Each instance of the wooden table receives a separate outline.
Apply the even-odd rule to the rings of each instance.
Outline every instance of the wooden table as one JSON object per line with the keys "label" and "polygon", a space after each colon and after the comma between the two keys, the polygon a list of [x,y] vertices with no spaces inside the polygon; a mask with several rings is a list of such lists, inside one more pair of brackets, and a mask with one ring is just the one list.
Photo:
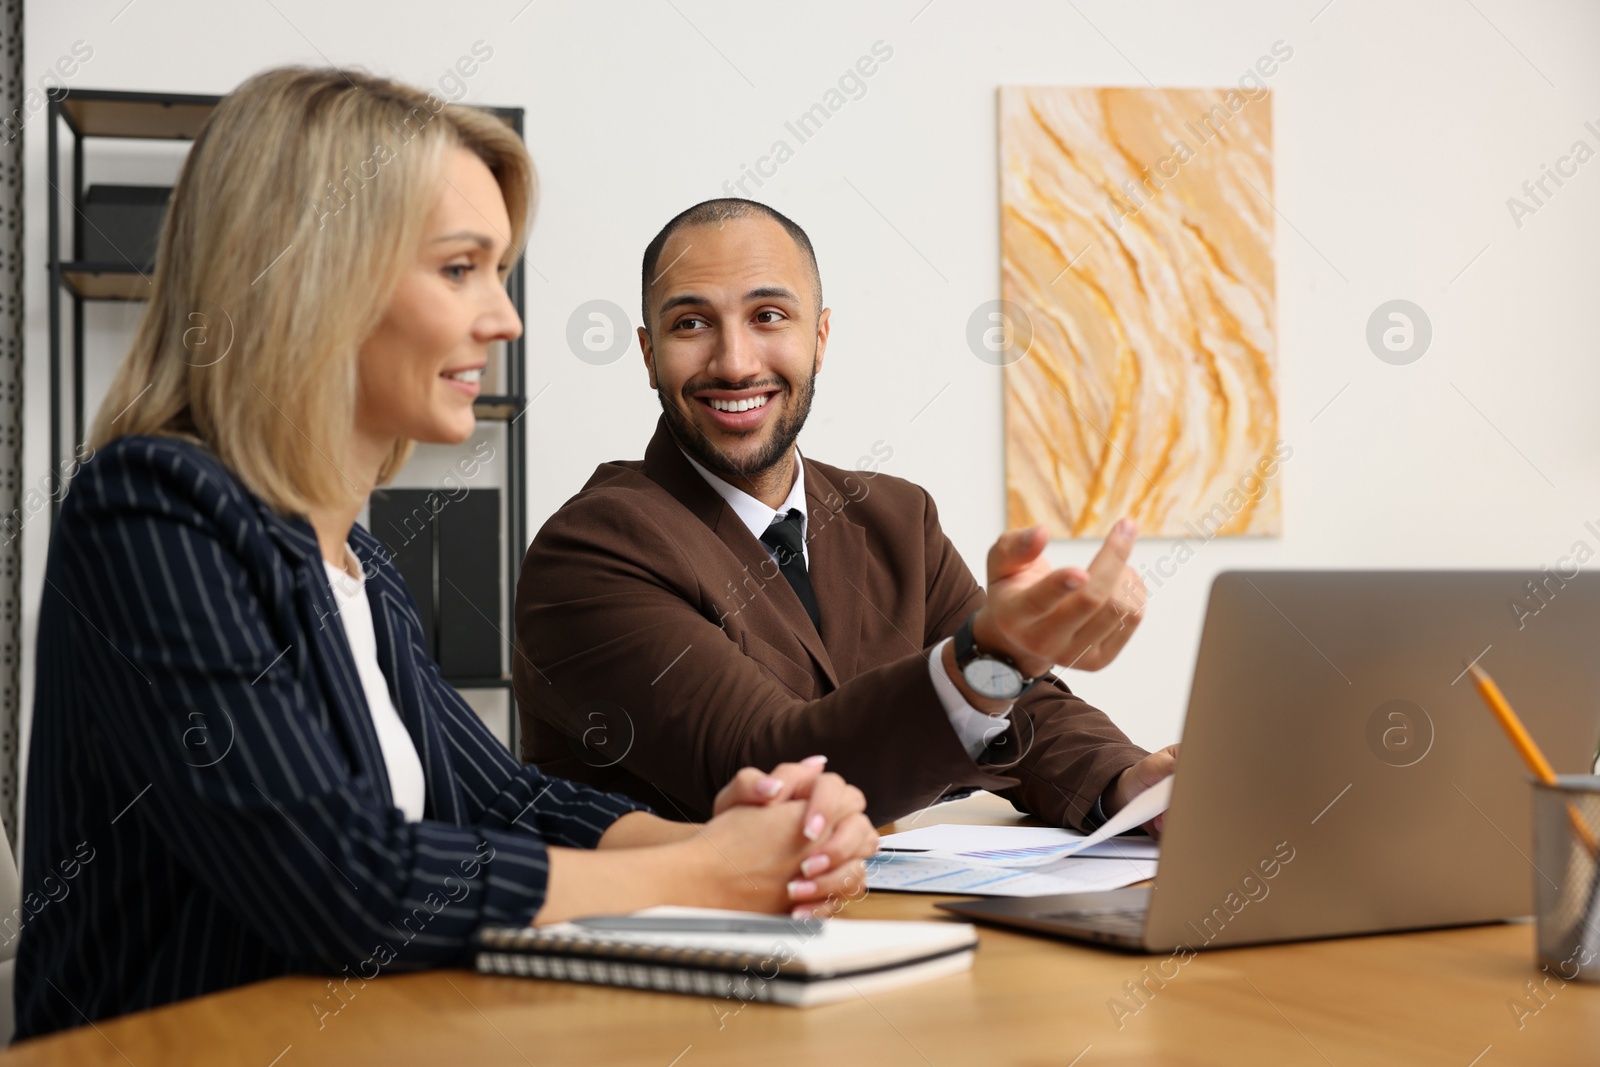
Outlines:
{"label": "wooden table", "polygon": [[[1095,1067],[1105,1064],[1454,1066],[1600,1064],[1600,985],[1549,983],[1542,1008],[1525,985],[1545,977],[1534,967],[1532,926],[1508,925],[1201,953],[1136,1003],[1124,984],[1145,981],[1144,967],[1162,961],[985,928],[972,972],[811,1011],[733,1002],[446,971],[380,978],[355,991],[337,1014],[318,1019],[334,1002],[324,979],[284,977],[29,1042],[0,1057],[0,1064],[188,1064],[296,1067],[309,1064],[638,1065],[644,1067],[916,1065]],[[936,918],[935,896],[877,893],[849,909],[854,918]],[[922,814],[921,823],[1015,821],[1008,805],[985,795]]]}

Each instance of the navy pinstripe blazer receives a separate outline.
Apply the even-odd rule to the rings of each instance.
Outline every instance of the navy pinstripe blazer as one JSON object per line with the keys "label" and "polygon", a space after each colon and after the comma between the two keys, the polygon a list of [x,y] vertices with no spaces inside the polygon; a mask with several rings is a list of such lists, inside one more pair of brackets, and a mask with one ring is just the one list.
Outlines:
{"label": "navy pinstripe blazer", "polygon": [[24,902],[16,976],[18,1039],[293,971],[358,976],[462,962],[472,931],[484,922],[525,923],[542,904],[547,874],[546,844],[591,848],[613,820],[643,805],[520,766],[441,676],[425,650],[415,604],[377,540],[357,525],[349,541],[366,572],[383,674],[425,768],[427,802],[424,821],[407,824],[392,799],[380,747],[310,524],[273,513],[203,447],[168,438],[128,437],[106,446],[77,472],[52,537],[38,628],[37,674],[22,867]]}

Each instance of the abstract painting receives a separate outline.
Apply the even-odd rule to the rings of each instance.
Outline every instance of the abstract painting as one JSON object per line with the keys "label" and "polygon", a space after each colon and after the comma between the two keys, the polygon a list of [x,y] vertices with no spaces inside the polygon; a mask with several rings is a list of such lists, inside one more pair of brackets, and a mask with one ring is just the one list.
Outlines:
{"label": "abstract painting", "polygon": [[1277,535],[1281,528],[1280,469],[1292,451],[1279,440],[1271,106],[1270,90],[1005,87],[999,97],[1002,299],[993,313],[996,362],[1003,364],[1008,522],[1013,527],[1043,524],[1057,537],[1100,537],[1124,514],[1136,520],[1143,535],[1207,540],[1220,535]]}

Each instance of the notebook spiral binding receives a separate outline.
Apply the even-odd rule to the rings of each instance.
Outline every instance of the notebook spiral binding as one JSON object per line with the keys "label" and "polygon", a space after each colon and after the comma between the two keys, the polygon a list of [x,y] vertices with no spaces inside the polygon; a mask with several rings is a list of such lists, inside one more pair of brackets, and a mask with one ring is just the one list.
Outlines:
{"label": "notebook spiral binding", "polygon": [[489,952],[477,954],[477,970],[481,973],[494,973],[650,990],[691,994],[760,1002],[772,1000],[771,984],[758,976],[671,966],[632,964],[614,960],[589,960],[571,957]]}
{"label": "notebook spiral binding", "polygon": [[775,954],[745,953],[631,944],[552,934],[530,928],[505,928],[480,931],[475,964],[479,972],[720,997],[762,1002],[774,999],[770,979],[783,971],[783,964]]}

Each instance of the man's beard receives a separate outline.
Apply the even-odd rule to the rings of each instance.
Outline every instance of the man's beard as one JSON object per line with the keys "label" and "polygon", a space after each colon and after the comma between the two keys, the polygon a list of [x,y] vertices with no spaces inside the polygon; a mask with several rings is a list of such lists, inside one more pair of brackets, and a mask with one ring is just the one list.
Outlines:
{"label": "man's beard", "polygon": [[[767,442],[746,460],[737,461],[715,448],[696,425],[658,389],[658,396],[668,428],[677,443],[703,466],[726,480],[742,482],[755,479],[781,462],[794,444],[809,415],[815,389],[816,372],[814,361],[813,371],[792,396],[792,403],[777,422]],[[750,387],[746,385],[731,385],[719,382],[714,387],[733,390]],[[791,393],[785,382],[779,396]]]}

